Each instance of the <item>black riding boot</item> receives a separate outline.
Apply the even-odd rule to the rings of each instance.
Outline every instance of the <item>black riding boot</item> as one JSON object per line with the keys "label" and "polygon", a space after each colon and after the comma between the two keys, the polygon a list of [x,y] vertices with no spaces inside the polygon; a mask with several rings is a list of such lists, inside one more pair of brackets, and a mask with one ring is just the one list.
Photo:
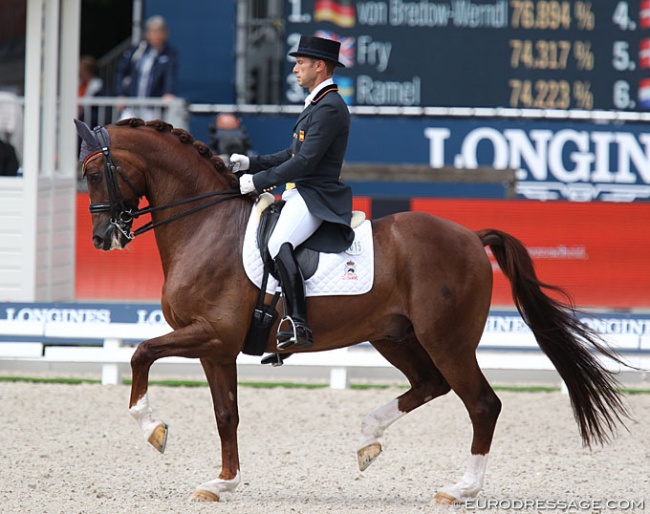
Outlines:
{"label": "black riding boot", "polygon": [[302,274],[294,255],[292,244],[284,243],[274,261],[280,277],[287,315],[280,323],[281,330],[277,333],[277,347],[281,349],[287,348],[295,344],[299,348],[309,348],[313,346],[313,342],[311,330],[307,325],[307,314],[304,281]]}

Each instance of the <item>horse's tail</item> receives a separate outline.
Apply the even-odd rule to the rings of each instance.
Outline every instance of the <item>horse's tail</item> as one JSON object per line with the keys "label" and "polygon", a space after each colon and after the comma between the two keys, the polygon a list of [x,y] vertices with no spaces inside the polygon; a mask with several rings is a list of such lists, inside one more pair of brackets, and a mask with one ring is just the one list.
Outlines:
{"label": "horse's tail", "polygon": [[[511,235],[494,229],[484,229],[476,232],[485,246],[489,246],[499,266],[511,283],[513,300],[520,314],[533,333],[542,351],[548,356],[566,385],[584,445],[591,446],[594,441],[604,445],[616,431],[616,427],[628,413],[622,401],[618,380],[601,363],[593,350],[624,365],[621,359],[585,324],[579,320],[567,293],[560,288],[543,283],[537,278],[531,257],[523,244]],[[545,294],[542,288],[558,292],[568,299],[566,303],[555,300]]]}

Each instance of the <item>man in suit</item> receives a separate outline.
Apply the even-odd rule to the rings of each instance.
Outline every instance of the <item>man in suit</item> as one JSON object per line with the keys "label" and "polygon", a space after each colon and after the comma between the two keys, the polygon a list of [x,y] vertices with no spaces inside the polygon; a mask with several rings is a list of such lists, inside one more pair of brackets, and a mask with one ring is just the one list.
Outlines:
{"label": "man in suit", "polygon": [[274,260],[280,277],[289,320],[288,327],[277,334],[278,348],[283,349],[295,344],[298,348],[310,348],[313,344],[311,329],[307,326],[307,313],[303,277],[294,256],[294,249],[303,244],[318,251],[341,252],[348,248],[355,238],[350,225],[352,210],[352,189],[341,182],[340,175],[348,140],[350,125],[349,111],[332,79],[336,66],[344,67],[339,61],[340,42],[317,37],[302,36],[297,51],[288,54],[297,58],[293,70],[299,85],[309,90],[304,109],[295,124],[290,147],[275,154],[250,157],[232,154],[229,161],[250,172],[239,177],[241,194],[268,191],[280,185],[286,185],[282,197],[286,202],[268,244],[269,251]]}
{"label": "man in suit", "polygon": [[176,50],[168,42],[168,30],[164,18],[156,15],[149,18],[146,23],[145,39],[123,54],[116,72],[116,96],[137,97],[161,97],[165,99],[175,99],[178,61]]}

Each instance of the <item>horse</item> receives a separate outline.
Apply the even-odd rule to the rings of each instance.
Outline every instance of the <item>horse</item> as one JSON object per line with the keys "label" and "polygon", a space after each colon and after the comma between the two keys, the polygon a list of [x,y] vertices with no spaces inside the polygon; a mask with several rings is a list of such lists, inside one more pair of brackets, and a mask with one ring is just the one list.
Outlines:
{"label": "horse", "polygon": [[[510,282],[515,306],[565,383],[583,445],[606,444],[629,417],[615,375],[602,364],[600,356],[622,363],[621,357],[580,320],[565,290],[539,280],[527,249],[517,238],[497,229],[472,230],[445,219],[418,212],[405,212],[371,220],[374,243],[374,284],[369,292],[354,296],[308,297],[308,314],[315,345],[309,350],[288,349],[279,353],[330,350],[367,341],[408,379],[409,390],[363,417],[357,459],[362,472],[382,453],[381,436],[388,427],[411,411],[451,391],[461,399],[469,415],[473,433],[465,470],[459,481],[438,489],[432,501],[440,503],[461,503],[476,497],[481,490],[501,402],[478,366],[476,352],[490,309],[493,273],[486,247],[490,248],[498,264]],[[209,385],[221,446],[220,475],[197,486],[190,498],[196,501],[218,501],[223,493],[234,490],[242,479],[238,452],[237,355],[242,351],[259,291],[247,277],[241,261],[244,231],[256,198],[239,194],[238,179],[206,146],[181,129],[164,122],[129,119],[91,130],[77,121],[77,129],[88,148],[82,167],[88,185],[94,247],[105,251],[123,248],[143,230],[153,229],[165,276],[160,305],[173,332],[139,343],[131,359],[132,377],[129,410],[148,442],[162,454],[167,440],[168,426],[155,416],[147,395],[150,366],[160,358],[174,356],[199,359]],[[152,221],[132,232],[133,220],[146,213]],[[265,351],[277,353],[275,335],[271,330]],[[141,198],[146,198],[150,206],[138,210]]]}

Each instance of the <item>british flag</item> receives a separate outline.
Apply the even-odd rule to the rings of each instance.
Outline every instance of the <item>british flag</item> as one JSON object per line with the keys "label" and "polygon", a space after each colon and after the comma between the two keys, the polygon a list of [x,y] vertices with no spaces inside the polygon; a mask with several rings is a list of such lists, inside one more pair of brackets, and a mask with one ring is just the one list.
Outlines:
{"label": "british flag", "polygon": [[338,41],[341,45],[339,55],[339,60],[347,68],[353,67],[355,62],[355,37],[344,37],[337,34],[335,32],[323,30],[319,30],[313,35],[323,38]]}

